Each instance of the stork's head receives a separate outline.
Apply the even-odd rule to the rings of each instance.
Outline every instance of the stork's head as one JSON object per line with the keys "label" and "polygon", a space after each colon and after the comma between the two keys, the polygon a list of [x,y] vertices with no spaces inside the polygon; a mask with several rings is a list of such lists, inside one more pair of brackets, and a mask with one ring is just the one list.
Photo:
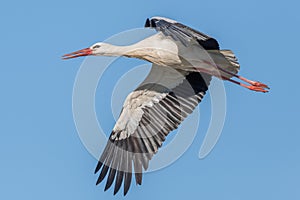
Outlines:
{"label": "stork's head", "polygon": [[87,48],[80,50],[67,54],[63,55],[62,58],[63,59],[69,59],[84,56],[97,55],[95,56],[106,55],[108,53],[111,46],[111,45],[106,43],[98,42]]}

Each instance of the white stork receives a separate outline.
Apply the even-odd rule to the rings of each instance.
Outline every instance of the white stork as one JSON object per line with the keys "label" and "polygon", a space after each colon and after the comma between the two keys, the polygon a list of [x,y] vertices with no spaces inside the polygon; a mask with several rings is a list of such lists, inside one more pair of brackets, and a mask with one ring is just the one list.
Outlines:
{"label": "white stork", "polygon": [[[153,17],[146,20],[145,27],[157,29],[158,33],[132,45],[126,46],[115,46],[110,44],[98,42],[90,47],[63,56],[63,60],[83,56],[95,55],[96,56],[122,56],[139,58],[153,63],[152,68],[147,77],[141,85],[127,96],[120,115],[113,129],[108,142],[100,158],[94,173],[96,173],[101,169],[97,184],[104,180],[105,176],[108,174],[105,191],[112,186],[114,179],[115,181],[114,194],[118,193],[123,181],[124,185],[124,196],[128,192],[131,182],[133,172],[135,176],[136,184],[142,185],[142,172],[148,168],[149,161],[162,145],[167,135],[173,130],[177,128],[187,115],[191,113],[202,99],[206,92],[212,76],[218,77],[223,80],[227,80],[252,90],[262,92],[267,92],[268,86],[262,83],[249,80],[243,77],[236,75],[240,67],[234,54],[229,50],[220,50],[218,42],[213,38],[184,25],[173,20],[161,17]],[[245,84],[231,79],[233,76],[247,83]]]}

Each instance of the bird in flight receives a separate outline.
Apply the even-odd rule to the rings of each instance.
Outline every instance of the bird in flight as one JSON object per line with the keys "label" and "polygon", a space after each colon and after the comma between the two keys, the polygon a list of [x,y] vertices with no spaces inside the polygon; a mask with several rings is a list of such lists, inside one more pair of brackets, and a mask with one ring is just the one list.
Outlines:
{"label": "bird in flight", "polygon": [[268,92],[269,87],[265,84],[247,79],[237,74],[240,68],[238,61],[231,50],[221,50],[216,39],[202,33],[171,19],[160,17],[153,17],[146,20],[145,27],[155,29],[157,33],[130,46],[117,46],[101,42],[96,43],[90,47],[65,55],[61,58],[67,59],[85,56],[119,56],[132,57],[152,62],[152,67],[146,79],[132,92],[127,96],[119,117],[111,133],[94,172],[100,174],[96,184],[101,183],[107,175],[105,191],[114,184],[114,195],[118,192],[123,182],[124,195],[126,195],[131,185],[132,175],[134,175],[136,184],[141,185],[143,171],[148,169],[149,162],[163,144],[167,135],[178,127],[183,120],[192,112],[202,99],[208,89],[209,84],[213,76],[222,80],[226,80],[253,91],[262,92]]}

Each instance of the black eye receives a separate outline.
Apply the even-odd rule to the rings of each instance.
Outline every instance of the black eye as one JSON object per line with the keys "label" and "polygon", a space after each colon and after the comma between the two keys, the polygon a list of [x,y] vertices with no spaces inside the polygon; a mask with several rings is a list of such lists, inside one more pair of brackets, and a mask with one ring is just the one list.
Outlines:
{"label": "black eye", "polygon": [[101,46],[99,45],[95,45],[94,47],[93,45],[93,49],[98,48]]}

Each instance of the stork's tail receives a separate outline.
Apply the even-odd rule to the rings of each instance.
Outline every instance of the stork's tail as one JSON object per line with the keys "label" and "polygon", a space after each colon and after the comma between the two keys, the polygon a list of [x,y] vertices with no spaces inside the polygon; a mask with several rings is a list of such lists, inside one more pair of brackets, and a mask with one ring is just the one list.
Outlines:
{"label": "stork's tail", "polygon": [[[232,74],[237,74],[240,68],[240,66],[235,55],[234,54],[231,50],[209,50],[207,51],[212,60],[213,60],[214,64],[215,65],[220,69],[220,68],[225,70],[231,73]],[[228,77],[226,78],[231,78],[232,76],[227,73],[223,73],[223,71],[219,69],[219,73],[223,76]]]}
{"label": "stork's tail", "polygon": [[230,69],[226,69],[233,73],[236,74],[238,73],[236,72],[238,72],[240,68],[240,64],[239,64],[237,59],[233,52],[230,50],[220,50],[220,53],[223,54],[223,55],[230,64],[231,66],[225,67]]}

